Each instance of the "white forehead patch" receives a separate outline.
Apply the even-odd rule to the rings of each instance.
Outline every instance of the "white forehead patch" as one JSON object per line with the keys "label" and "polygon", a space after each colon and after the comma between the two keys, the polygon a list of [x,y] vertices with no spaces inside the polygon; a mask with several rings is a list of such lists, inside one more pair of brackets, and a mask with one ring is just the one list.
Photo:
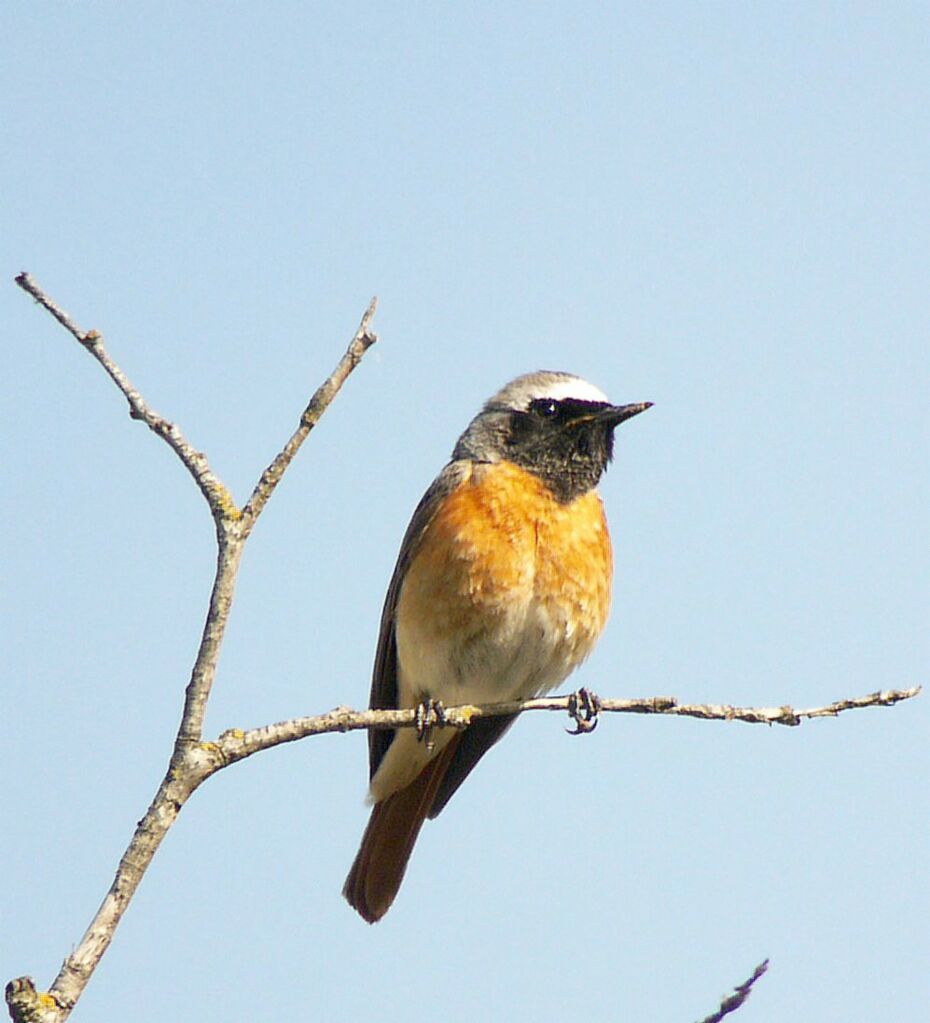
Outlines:
{"label": "white forehead patch", "polygon": [[550,398],[557,401],[568,399],[575,399],[584,401],[610,403],[607,396],[598,388],[584,379],[577,377],[571,377],[558,380],[540,389],[538,394],[533,394],[530,400],[537,398]]}
{"label": "white forehead patch", "polygon": [[556,401],[571,399],[603,403],[609,403],[607,397],[601,390],[582,378],[569,373],[548,371],[540,371],[518,377],[510,382],[486,403],[485,410],[490,411],[505,409],[526,410],[532,401],[543,398],[550,398]]}

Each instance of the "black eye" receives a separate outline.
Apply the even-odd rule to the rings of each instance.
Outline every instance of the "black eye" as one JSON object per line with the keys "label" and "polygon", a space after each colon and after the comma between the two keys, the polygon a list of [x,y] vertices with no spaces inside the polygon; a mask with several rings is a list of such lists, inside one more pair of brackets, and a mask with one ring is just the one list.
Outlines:
{"label": "black eye", "polygon": [[530,406],[533,412],[543,418],[553,418],[559,415],[560,410],[560,406],[558,402],[552,399],[537,399],[532,402]]}

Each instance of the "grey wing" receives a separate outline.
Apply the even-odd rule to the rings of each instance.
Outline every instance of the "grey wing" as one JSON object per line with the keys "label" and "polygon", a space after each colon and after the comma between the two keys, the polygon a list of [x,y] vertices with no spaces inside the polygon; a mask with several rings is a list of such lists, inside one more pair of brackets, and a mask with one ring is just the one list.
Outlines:
{"label": "grey wing", "polygon": [[[371,709],[393,709],[397,707],[397,653],[395,633],[395,620],[398,597],[407,568],[415,555],[424,534],[433,518],[441,500],[456,489],[470,475],[470,463],[462,460],[448,463],[430,486],[416,508],[403,539],[395,568],[388,588],[382,613],[374,665],[369,705]],[[395,735],[393,730],[369,729],[369,758],[370,778],[374,776]]]}

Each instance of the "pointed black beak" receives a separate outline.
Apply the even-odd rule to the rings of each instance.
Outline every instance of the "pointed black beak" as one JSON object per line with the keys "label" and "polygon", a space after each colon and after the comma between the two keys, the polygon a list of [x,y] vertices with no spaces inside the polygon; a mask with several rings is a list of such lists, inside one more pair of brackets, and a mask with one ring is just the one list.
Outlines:
{"label": "pointed black beak", "polygon": [[616,426],[628,419],[652,407],[653,402],[643,402],[619,406],[607,406],[600,412],[598,417],[603,419],[610,423],[612,426]]}

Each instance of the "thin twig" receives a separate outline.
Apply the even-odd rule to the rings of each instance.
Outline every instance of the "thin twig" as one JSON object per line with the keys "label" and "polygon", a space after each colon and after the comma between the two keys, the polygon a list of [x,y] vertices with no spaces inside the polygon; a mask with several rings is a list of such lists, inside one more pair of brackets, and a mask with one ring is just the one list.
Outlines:
{"label": "thin twig", "polygon": [[373,297],[347,350],[327,380],[317,389],[300,418],[299,426],[282,450],[263,472],[243,510],[243,528],[246,536],[252,527],[299,448],[326,410],[348,376],[361,360],[368,348],[377,342],[378,338],[369,328],[377,306],[377,297]]}
{"label": "thin twig", "polygon": [[[391,729],[422,726],[423,722],[416,709],[355,711],[349,708],[341,707],[321,715],[292,719],[249,730],[232,729],[226,731],[212,743],[220,753],[224,764],[233,763],[268,748],[320,734],[371,729]],[[837,701],[825,706],[796,710],[787,706],[775,708],[742,708],[725,705],[705,705],[679,704],[675,697],[661,696],[639,699],[596,699],[599,712],[685,716],[710,720],[739,721],[755,724],[778,724],[796,726],[804,719],[838,715],[841,711],[876,706],[886,706],[915,697],[922,691],[920,686],[904,690],[884,690],[860,697]],[[483,705],[465,705],[443,709],[444,726],[462,729],[480,718],[536,711],[572,712],[574,694]],[[439,726],[435,710],[428,710],[426,726]]]}
{"label": "thin twig", "polygon": [[47,295],[28,273],[24,272],[15,277],[16,284],[29,294],[75,337],[78,341],[101,365],[128,401],[130,417],[142,421],[171,447],[194,479],[207,502],[216,521],[228,516],[238,516],[239,512],[227,489],[212,471],[204,455],[193,448],[177,425],[167,420],[150,408],[125,374],[106,351],[102,334],[96,330],[84,331]]}
{"label": "thin twig", "polygon": [[769,960],[766,959],[756,967],[751,976],[744,982],[734,989],[733,993],[723,999],[718,1010],[700,1021],[700,1023],[719,1023],[727,1015],[739,1008],[747,999],[755,982],[768,970]]}

